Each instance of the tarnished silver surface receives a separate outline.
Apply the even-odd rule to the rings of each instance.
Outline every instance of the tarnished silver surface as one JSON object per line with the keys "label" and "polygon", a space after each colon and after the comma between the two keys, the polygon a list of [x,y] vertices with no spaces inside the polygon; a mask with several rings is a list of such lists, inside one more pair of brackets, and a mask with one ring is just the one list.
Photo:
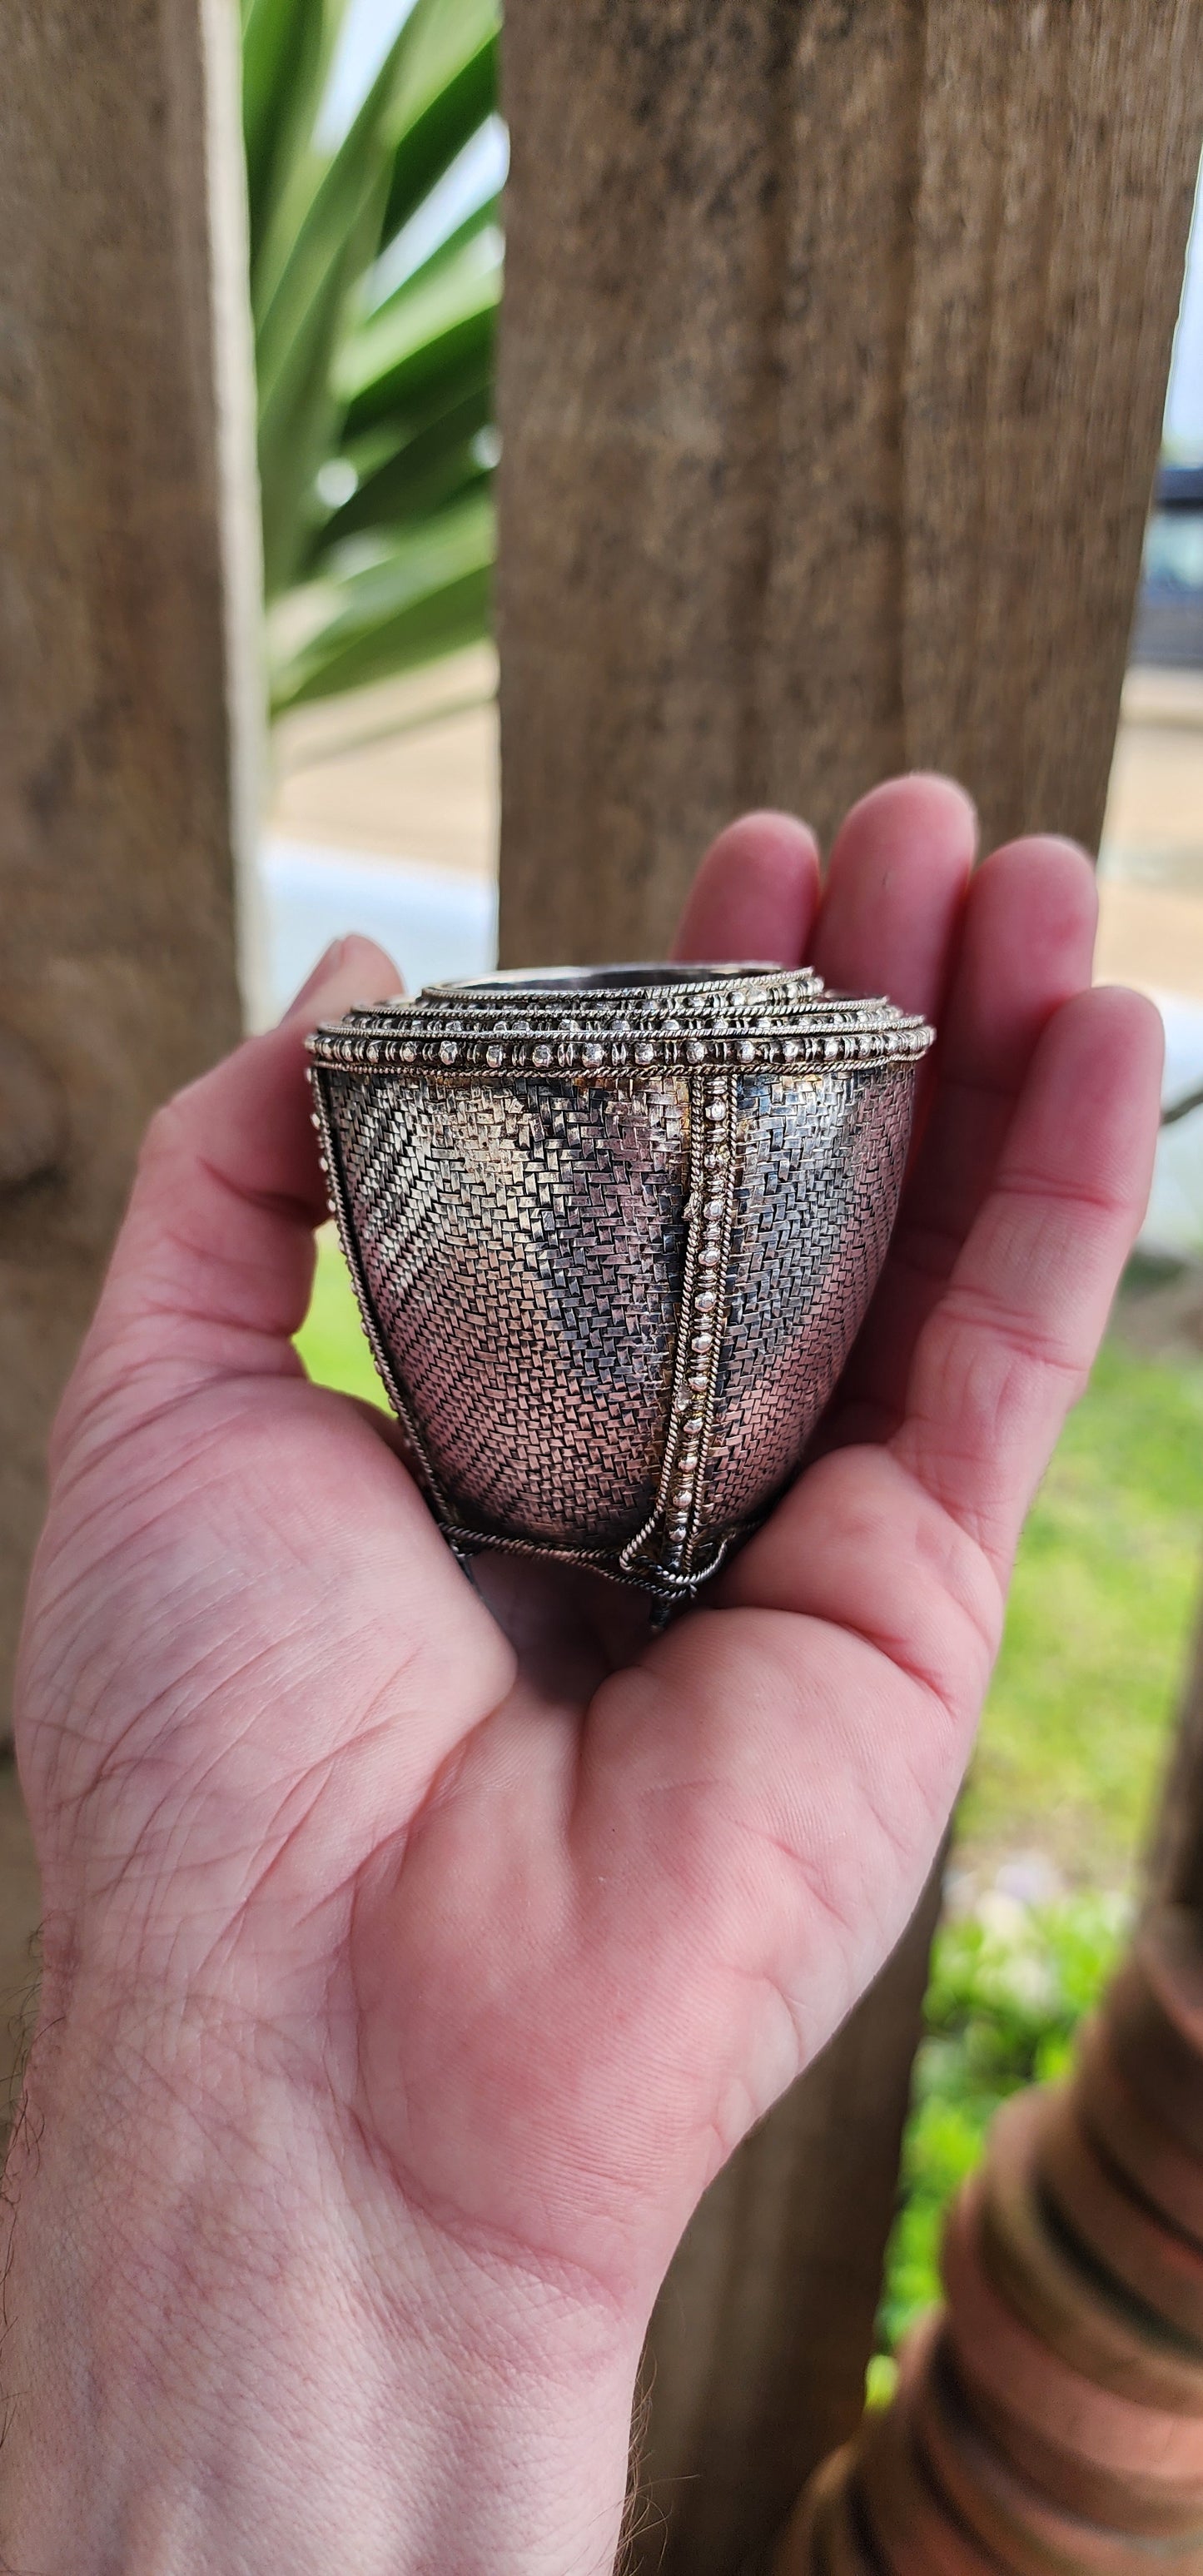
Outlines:
{"label": "tarnished silver surface", "polygon": [[594,1567],[670,1600],[689,1598],[791,1478],[876,1284],[896,1209],[910,1128],[915,1068],[933,1033],[886,1002],[832,997],[810,971],[743,965],[719,968],[620,967],[500,976],[354,1012],[310,1040],[311,1078],[330,1196],[377,1365],[436,1515],[461,1553],[498,1545]]}

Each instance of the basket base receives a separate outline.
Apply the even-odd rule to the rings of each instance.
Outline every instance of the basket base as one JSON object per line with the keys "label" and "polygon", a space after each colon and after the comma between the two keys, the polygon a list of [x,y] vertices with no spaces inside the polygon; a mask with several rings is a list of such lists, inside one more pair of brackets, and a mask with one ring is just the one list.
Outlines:
{"label": "basket base", "polygon": [[624,1562],[624,1551],[564,1546],[524,1539],[510,1534],[477,1530],[445,1519],[436,1511],[434,1515],[452,1551],[468,1571],[472,1559],[483,1553],[501,1553],[597,1575],[619,1586],[644,1592],[655,1604],[654,1631],[663,1628],[673,1617],[691,1607],[734,1550],[743,1545],[763,1523],[764,1513],[722,1536],[704,1562],[686,1574],[677,1575],[643,1560],[640,1564]]}

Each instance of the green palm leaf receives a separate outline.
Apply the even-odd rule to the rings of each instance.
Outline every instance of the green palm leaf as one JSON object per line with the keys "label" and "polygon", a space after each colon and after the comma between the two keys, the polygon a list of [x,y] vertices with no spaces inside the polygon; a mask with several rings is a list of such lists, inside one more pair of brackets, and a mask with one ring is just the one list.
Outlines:
{"label": "green palm leaf", "polygon": [[411,59],[411,73],[406,86],[405,119],[397,137],[382,230],[382,241],[389,242],[413,214],[471,136],[496,108],[500,11],[497,0],[445,0],[427,19]]}
{"label": "green palm leaf", "polygon": [[345,0],[249,0],[242,0],[243,111],[249,202],[252,281],[271,219],[299,152],[307,146]]}
{"label": "green palm leaf", "polygon": [[501,288],[500,240],[491,230],[483,230],[451,259],[402,286],[348,341],[334,379],[344,406],[346,429],[352,437],[388,416],[403,417],[430,401],[437,385],[490,359]]}
{"label": "green palm leaf", "polygon": [[[502,254],[493,197],[441,232],[429,197],[496,108],[497,0],[415,0],[341,141],[321,147],[321,104],[344,0],[243,0],[244,117],[251,218],[265,574],[277,634],[308,639],[275,655],[274,704],[278,708],[407,668],[487,632],[492,519],[486,496],[494,458],[491,383]],[[434,246],[406,270],[406,227],[417,217]]]}
{"label": "green palm leaf", "polygon": [[491,362],[438,386],[428,406],[409,420],[396,445],[361,480],[357,490],[333,512],[314,547],[315,566],[351,536],[386,527],[397,527],[429,517],[453,500],[470,484],[486,477],[491,460],[492,380]]}
{"label": "green palm leaf", "polygon": [[[281,655],[273,691],[274,712],[399,674],[474,642],[487,630],[494,546],[493,508],[489,496],[477,493],[400,536],[380,560],[329,585],[330,611],[303,645]],[[321,585],[314,599],[318,608],[327,585]]]}

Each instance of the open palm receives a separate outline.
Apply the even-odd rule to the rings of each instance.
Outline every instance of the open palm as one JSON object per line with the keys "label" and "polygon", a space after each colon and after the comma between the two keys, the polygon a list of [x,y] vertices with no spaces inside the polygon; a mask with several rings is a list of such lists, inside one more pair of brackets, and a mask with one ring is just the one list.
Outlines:
{"label": "open palm", "polygon": [[943,781],[911,778],[875,792],[844,824],[820,900],[813,844],[785,817],[753,817],[726,833],[703,865],[677,948],[686,957],[812,958],[833,988],[879,993],[937,1020],[940,1042],[893,1252],[813,1465],[700,1607],[653,1643],[639,1605],[619,1592],[494,1559],[473,1587],[450,1555],[373,1412],[307,1382],[291,1344],[307,1303],[321,1193],[302,1073],[306,1027],[396,986],[386,959],[353,941],[277,1032],[251,1042],[156,1120],[98,1316],[63,1409],[23,1657],[19,1751],[45,1875],[48,1979],[85,1975],[209,2035],[245,2030],[274,2078],[314,2102],[346,2187],[399,2196],[433,2244],[589,2289],[639,2322],[699,2192],[740,2136],[823,2043],[903,1930],[945,1826],[997,1646],[1007,1573],[1022,1515],[1093,1354],[1146,1193],[1160,1066],[1156,1016],[1132,995],[1088,990],[1095,899],[1087,862],[1055,840],[1013,845],[970,876],[973,824],[966,800]]}

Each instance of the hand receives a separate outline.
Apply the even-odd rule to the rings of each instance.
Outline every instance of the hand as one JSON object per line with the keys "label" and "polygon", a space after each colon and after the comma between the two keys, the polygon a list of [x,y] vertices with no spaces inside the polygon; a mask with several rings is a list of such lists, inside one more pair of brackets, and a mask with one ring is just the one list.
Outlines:
{"label": "hand", "polygon": [[19,1755],[45,1879],[45,1998],[13,2173],[8,2554],[41,2570],[134,2569],[597,2570],[614,2554],[637,2349],[661,2275],[701,2190],[751,2123],[821,2047],[902,1932],[947,1823],[998,1642],[1005,1589],[1022,1516],[1091,1361],[1145,1201],[1157,1115],[1160,1026],[1134,995],[1087,990],[1095,914],[1091,869],[1066,843],[1031,840],[994,855],[972,880],[973,814],[949,783],[913,777],[874,792],[843,825],[820,902],[814,844],[786,817],[753,816],[724,834],[701,868],[676,953],[813,959],[834,988],[880,992],[937,1020],[941,1043],[890,1261],[815,1462],[701,1607],[655,1642],[625,1595],[501,1559],[468,1584],[399,1463],[381,1417],[307,1381],[295,1354],[323,1207],[302,1073],[306,1029],[396,982],[381,953],[352,940],[286,1018],[161,1112],[54,1444],[53,1501],[32,1588],[21,1680]]}

